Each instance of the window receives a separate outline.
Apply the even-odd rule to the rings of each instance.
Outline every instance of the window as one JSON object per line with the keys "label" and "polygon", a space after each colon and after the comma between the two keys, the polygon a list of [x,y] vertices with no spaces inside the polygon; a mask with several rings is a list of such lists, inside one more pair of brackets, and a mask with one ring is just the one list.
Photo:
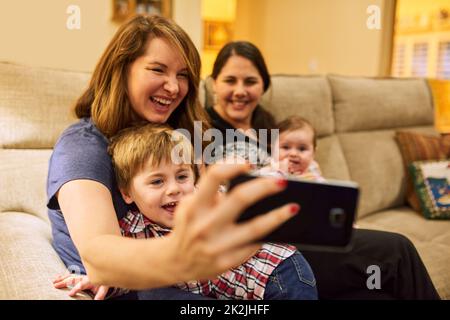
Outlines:
{"label": "window", "polygon": [[426,77],[427,75],[427,68],[428,48],[428,44],[426,43],[417,43],[413,45],[412,67],[411,65],[412,68],[411,73],[412,71],[412,76],[419,77]]}
{"label": "window", "polygon": [[392,70],[393,76],[400,77],[405,75],[405,54],[406,48],[405,44],[397,44],[395,47],[394,51],[393,62]]}
{"label": "window", "polygon": [[450,79],[450,42],[441,42],[439,45],[438,55],[437,70],[437,78],[440,79]]}

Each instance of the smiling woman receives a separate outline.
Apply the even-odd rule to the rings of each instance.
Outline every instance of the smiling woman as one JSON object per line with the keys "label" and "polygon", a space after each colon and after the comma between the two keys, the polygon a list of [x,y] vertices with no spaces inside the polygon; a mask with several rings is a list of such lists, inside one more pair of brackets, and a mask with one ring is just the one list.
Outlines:
{"label": "smiling woman", "polygon": [[252,128],[251,119],[253,113],[259,101],[259,97],[264,93],[264,88],[263,80],[260,74],[251,61],[240,56],[235,55],[230,57],[220,72],[215,79],[214,88],[217,98],[216,111],[227,121],[236,127],[246,130]]}
{"label": "smiling woman", "polygon": [[154,123],[165,123],[175,109],[185,97],[188,91],[188,71],[182,55],[166,40],[159,38],[150,38],[146,46],[145,53],[134,61],[129,67],[128,82],[128,95],[133,109],[141,118]]}
{"label": "smiling woman", "polygon": [[[234,221],[245,205],[236,199],[247,199],[248,205],[265,196],[281,191],[284,186],[263,179],[246,185],[218,201],[213,200],[220,183],[250,169],[248,165],[209,168],[200,180],[198,190],[191,198],[178,206],[176,216],[177,228],[167,237],[139,241],[122,237],[118,221],[126,215],[129,208],[118,188],[111,158],[107,151],[110,138],[120,131],[139,123],[167,123],[170,127],[186,129],[194,138],[194,121],[202,121],[204,131],[209,127],[206,115],[198,99],[198,88],[200,77],[200,57],[190,38],[178,25],[162,17],[137,15],[120,27],[97,64],[88,87],[76,103],[75,112],[80,120],[65,130],[55,144],[49,165],[47,190],[49,214],[55,249],[67,267],[87,275],[94,286],[136,289],[123,297],[130,299],[201,299],[201,296],[169,287],[152,290],[148,288],[164,287],[183,281],[212,278],[228,269],[245,261],[259,247],[252,242],[269,232],[292,216],[291,208],[287,205],[245,225],[237,225]],[[104,298],[105,290],[94,289],[90,283],[89,288]],[[57,278],[58,285],[65,279]]]}

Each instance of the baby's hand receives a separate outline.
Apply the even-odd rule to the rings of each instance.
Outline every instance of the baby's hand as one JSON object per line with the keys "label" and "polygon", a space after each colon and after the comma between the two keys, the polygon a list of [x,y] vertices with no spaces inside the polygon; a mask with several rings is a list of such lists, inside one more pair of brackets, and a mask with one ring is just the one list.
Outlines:
{"label": "baby's hand", "polygon": [[58,289],[69,288],[70,290],[68,295],[72,297],[81,292],[85,290],[91,291],[94,295],[94,300],[104,300],[104,299],[110,287],[102,285],[95,285],[91,284],[89,279],[87,275],[76,275],[68,273],[64,275],[57,277],[53,282],[54,287]]}

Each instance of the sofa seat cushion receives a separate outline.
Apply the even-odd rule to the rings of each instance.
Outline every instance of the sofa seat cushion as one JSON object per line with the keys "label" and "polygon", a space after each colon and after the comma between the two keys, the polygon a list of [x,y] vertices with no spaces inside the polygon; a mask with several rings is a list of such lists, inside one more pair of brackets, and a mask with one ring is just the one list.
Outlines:
{"label": "sofa seat cushion", "polygon": [[52,282],[55,276],[66,273],[66,268],[51,245],[51,232],[49,224],[37,217],[27,214],[19,212],[2,212],[0,215],[0,255],[1,259],[0,278],[0,299],[71,299],[65,290],[60,290],[53,288]]}
{"label": "sofa seat cushion", "polygon": [[399,208],[378,212],[363,218],[358,221],[358,226],[362,228],[381,230],[400,233],[409,238],[416,247],[427,269],[438,292],[443,299],[450,299],[450,288],[447,283],[450,283],[450,221],[427,220],[421,214],[414,211],[408,207],[399,207]]}

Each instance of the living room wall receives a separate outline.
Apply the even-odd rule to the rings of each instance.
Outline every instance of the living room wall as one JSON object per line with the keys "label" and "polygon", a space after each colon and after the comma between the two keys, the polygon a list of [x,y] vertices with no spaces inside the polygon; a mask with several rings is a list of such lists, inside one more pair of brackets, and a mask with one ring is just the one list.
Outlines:
{"label": "living room wall", "polygon": [[[383,75],[388,73],[386,67],[390,64],[387,60],[391,52],[388,25],[383,22],[381,30],[369,30],[366,26],[367,15],[366,10],[369,4],[379,5],[383,13],[383,20],[389,19],[389,15],[385,14],[386,3],[394,3],[394,0],[281,0],[237,0],[235,32],[234,39],[246,39],[254,42],[262,49],[272,73],[336,73],[352,75]],[[96,62],[117,28],[117,24],[111,22],[111,0],[22,0],[9,2],[0,12],[0,38],[2,42],[0,53],[0,61],[9,61],[34,66],[41,66],[83,71],[92,71]],[[202,50],[201,9],[202,0],[173,0],[173,17],[189,34],[198,48]],[[69,15],[66,11],[69,5],[78,5],[81,10],[81,28],[77,30],[67,30],[66,22]]]}
{"label": "living room wall", "polygon": [[[1,42],[0,61],[6,61],[33,66],[40,66],[80,71],[92,71],[101,54],[117,29],[118,25],[111,21],[112,11],[112,0],[22,0],[20,1],[8,1],[7,5],[3,4],[0,13],[0,36]],[[197,47],[201,48],[201,20],[200,16],[201,0],[173,0],[173,17],[190,35]],[[81,22],[80,29],[69,30],[66,26],[67,19],[71,16],[66,12],[69,5],[77,5],[80,9]]]}
{"label": "living room wall", "polygon": [[[110,21],[111,13],[111,1],[73,0],[42,0],[38,1],[28,0],[21,1],[9,1],[0,12],[0,39],[2,39],[2,50],[0,50],[0,60],[24,64],[32,66],[41,66],[73,70],[88,71],[92,70],[99,56],[116,29],[115,25]],[[79,30],[69,30],[66,26],[67,17],[71,16],[65,12],[70,5],[78,5],[81,10],[81,25]]]}
{"label": "living room wall", "polygon": [[[368,76],[387,75],[389,71],[393,14],[395,1],[391,0],[285,0],[238,0],[237,5],[237,12],[234,38],[250,40],[259,46],[263,52],[272,73],[295,73],[308,74],[335,73],[349,75],[363,75]],[[381,30],[368,30],[366,23],[371,14],[366,13],[369,5],[377,5],[381,11]]]}

